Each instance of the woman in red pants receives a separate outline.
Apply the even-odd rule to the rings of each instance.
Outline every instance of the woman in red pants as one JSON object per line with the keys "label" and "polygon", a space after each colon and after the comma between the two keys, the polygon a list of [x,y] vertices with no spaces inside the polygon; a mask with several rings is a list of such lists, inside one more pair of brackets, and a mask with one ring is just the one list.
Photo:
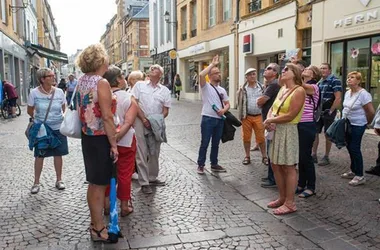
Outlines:
{"label": "woman in red pants", "polygon": [[[111,64],[104,76],[110,84],[113,94],[117,101],[117,106],[114,119],[116,119],[115,124],[119,124],[119,127],[116,135],[116,139],[118,147],[119,157],[117,163],[117,197],[121,202],[121,215],[122,217],[126,216],[132,212],[133,208],[131,200],[131,185],[132,175],[134,172],[135,164],[136,146],[135,131],[132,126],[138,113],[137,105],[131,94],[125,92],[126,84],[125,78],[120,68],[119,68]],[[106,198],[105,202],[104,213],[105,215],[109,215],[109,198]],[[109,197],[109,186],[106,191],[106,197]]]}

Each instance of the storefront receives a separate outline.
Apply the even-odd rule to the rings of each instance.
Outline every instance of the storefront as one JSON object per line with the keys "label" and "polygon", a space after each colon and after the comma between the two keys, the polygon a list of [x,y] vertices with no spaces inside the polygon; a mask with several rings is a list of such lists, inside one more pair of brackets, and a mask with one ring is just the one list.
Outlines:
{"label": "storefront", "polygon": [[235,106],[236,85],[229,80],[234,78],[234,64],[229,62],[234,62],[234,46],[233,48],[234,40],[234,34],[208,41],[199,43],[182,50],[178,51],[178,72],[182,80],[183,88],[183,92],[182,96],[187,99],[200,100],[201,96],[200,97],[198,82],[197,80],[200,72],[210,64],[214,56],[218,54],[220,63],[219,67],[221,74],[221,81],[220,86],[226,89],[230,99],[231,106]]}
{"label": "storefront", "polygon": [[156,54],[152,56],[153,62],[153,64],[158,64],[163,67],[164,71],[163,79],[162,80],[162,84],[166,86],[171,90],[172,90],[173,82],[174,77],[177,71],[176,68],[176,62],[175,58],[174,60],[170,58],[169,53],[172,50],[168,50],[159,54]]}
{"label": "storefront", "polygon": [[20,98],[18,100],[19,104],[26,102],[28,86],[28,83],[25,81],[26,77],[26,67],[27,55],[25,49],[7,36],[4,33],[0,32],[0,70],[1,80],[7,80],[11,82],[17,89],[18,94]]}
{"label": "storefront", "polygon": [[[362,75],[362,87],[366,88],[371,94],[373,98],[373,102],[375,109],[380,102],[380,1],[372,0],[354,0],[350,1],[342,0],[329,0],[313,5],[313,13],[312,60],[312,64],[318,65],[326,61],[330,63],[332,67],[332,73],[342,79],[344,90],[346,86],[346,77],[349,72],[354,71],[359,71]],[[336,6],[346,6],[343,8],[336,8]]]}
{"label": "storefront", "polygon": [[244,74],[247,69],[252,67],[257,69],[259,73],[258,78],[259,82],[264,82],[263,75],[264,70],[269,63],[276,63],[283,67],[286,61],[286,51],[290,51],[296,49],[296,30],[294,26],[296,22],[296,2],[290,2],[290,3],[268,12],[243,20],[239,25],[239,85],[243,84],[245,80]]}

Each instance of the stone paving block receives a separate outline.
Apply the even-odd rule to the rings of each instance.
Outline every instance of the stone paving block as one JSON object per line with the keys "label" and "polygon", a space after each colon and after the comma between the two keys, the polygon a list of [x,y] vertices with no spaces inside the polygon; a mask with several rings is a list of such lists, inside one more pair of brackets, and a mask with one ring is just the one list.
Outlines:
{"label": "stone paving block", "polygon": [[295,217],[294,217],[284,220],[285,223],[290,226],[297,231],[302,231],[314,228],[316,227],[316,225],[302,216],[297,216]]}
{"label": "stone paving block", "polygon": [[169,236],[159,236],[147,238],[128,239],[128,241],[130,248],[141,248],[154,247],[166,245],[170,245],[177,244],[181,243],[181,242],[176,235],[173,235]]}
{"label": "stone paving block", "polygon": [[178,236],[182,243],[188,243],[201,241],[212,240],[220,239],[225,237],[226,235],[223,231],[219,230],[214,230],[216,231],[208,231],[196,233],[183,234],[179,234]]}
{"label": "stone paving block", "polygon": [[225,231],[228,237],[244,236],[258,234],[258,232],[251,227],[237,227],[235,228],[227,228]]}
{"label": "stone paving block", "polygon": [[317,227],[319,228],[316,228],[304,231],[301,231],[301,235],[302,234],[310,240],[316,243],[320,243],[326,241],[336,238],[338,237],[335,235],[323,228]]}
{"label": "stone paving block", "polygon": [[258,225],[265,230],[270,236],[287,235],[294,235],[298,234],[297,232],[290,227],[285,224],[282,223],[278,221],[276,222],[262,222],[262,223]]}
{"label": "stone paving block", "polygon": [[225,199],[230,200],[246,200],[246,198],[239,193],[237,192],[220,192],[219,195]]}
{"label": "stone paving block", "polygon": [[279,220],[272,215],[266,212],[258,212],[256,211],[250,214],[252,215],[248,218],[252,221],[255,222],[276,222]]}
{"label": "stone paving block", "polygon": [[282,236],[275,236],[274,239],[284,246],[289,249],[319,249],[319,247],[312,242],[305,238],[305,237],[297,235],[284,235]]}
{"label": "stone paving block", "polygon": [[258,206],[254,203],[250,201],[243,199],[245,200],[236,200],[232,201],[233,204],[238,206],[242,211],[253,212],[260,212],[265,211],[260,207]]}
{"label": "stone paving block", "polygon": [[341,239],[332,239],[332,240],[321,243],[320,245],[323,249],[330,250],[357,250],[358,248],[346,242]]}

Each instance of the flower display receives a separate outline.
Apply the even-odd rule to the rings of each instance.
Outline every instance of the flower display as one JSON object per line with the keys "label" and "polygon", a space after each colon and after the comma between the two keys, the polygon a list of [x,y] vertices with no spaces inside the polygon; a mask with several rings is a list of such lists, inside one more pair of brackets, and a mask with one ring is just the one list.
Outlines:
{"label": "flower display", "polygon": [[375,55],[380,55],[380,41],[377,41],[377,42],[373,44],[371,48],[371,52]]}
{"label": "flower display", "polygon": [[353,58],[354,59],[358,57],[359,53],[359,49],[356,48],[352,48],[351,51],[351,58]]}

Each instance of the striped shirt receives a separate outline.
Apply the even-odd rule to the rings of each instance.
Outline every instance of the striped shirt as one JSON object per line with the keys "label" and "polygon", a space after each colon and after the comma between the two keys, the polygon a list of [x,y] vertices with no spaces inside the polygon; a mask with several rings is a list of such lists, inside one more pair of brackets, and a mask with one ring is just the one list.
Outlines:
{"label": "striped shirt", "polygon": [[319,84],[319,88],[321,92],[322,103],[323,102],[325,102],[333,98],[334,98],[334,93],[337,92],[342,92],[342,84],[340,79],[331,74],[325,79],[321,79],[321,80]]}
{"label": "striped shirt", "polygon": [[[319,88],[317,84],[312,84],[315,94],[314,92],[313,96],[307,95],[305,99],[304,111],[303,112],[300,122],[313,122],[314,120],[314,111],[317,105],[318,105],[319,93]],[[313,101],[314,99],[314,103]]]}

